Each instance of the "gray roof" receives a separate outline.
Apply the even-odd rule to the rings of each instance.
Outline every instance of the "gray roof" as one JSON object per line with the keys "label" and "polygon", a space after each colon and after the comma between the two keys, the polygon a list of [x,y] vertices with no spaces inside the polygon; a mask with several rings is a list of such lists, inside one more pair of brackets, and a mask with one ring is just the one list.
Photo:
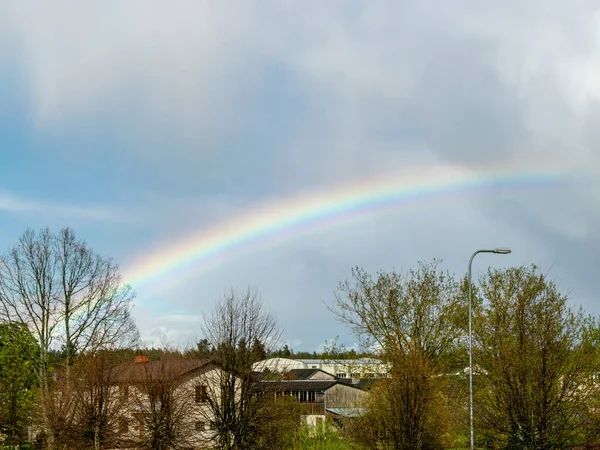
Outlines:
{"label": "gray roof", "polygon": [[366,408],[326,408],[326,411],[338,415],[346,417],[357,417],[362,416],[365,412]]}
{"label": "gray roof", "polygon": [[284,373],[284,379],[291,380],[307,380],[311,378],[314,374],[318,372],[322,372],[326,374],[335,378],[334,375],[320,369],[312,368],[308,369],[290,369]]}
{"label": "gray roof", "polygon": [[340,380],[282,380],[280,381],[262,381],[259,389],[265,390],[269,389],[273,389],[280,392],[294,392],[298,391],[313,392],[324,392],[337,384],[347,386],[356,389],[360,389],[352,384],[345,383],[341,383]]}
{"label": "gray roof", "polygon": [[337,380],[283,380],[285,381],[274,382],[272,383],[276,383],[276,389],[281,392],[306,391],[323,392],[327,390],[336,384],[337,384]]}

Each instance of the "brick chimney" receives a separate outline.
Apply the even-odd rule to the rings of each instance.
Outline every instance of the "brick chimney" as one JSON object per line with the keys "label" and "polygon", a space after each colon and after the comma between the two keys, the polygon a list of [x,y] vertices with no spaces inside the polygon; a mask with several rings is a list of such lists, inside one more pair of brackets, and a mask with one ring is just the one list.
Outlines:
{"label": "brick chimney", "polygon": [[147,355],[139,355],[135,357],[135,363],[147,363],[149,360],[149,356]]}

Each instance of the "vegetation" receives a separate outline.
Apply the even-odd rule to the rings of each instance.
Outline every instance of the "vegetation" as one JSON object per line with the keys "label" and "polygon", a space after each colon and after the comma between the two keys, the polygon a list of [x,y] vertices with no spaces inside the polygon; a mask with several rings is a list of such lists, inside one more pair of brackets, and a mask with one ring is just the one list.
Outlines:
{"label": "vegetation", "polygon": [[274,417],[263,413],[270,410],[271,396],[263,394],[257,395],[253,365],[266,357],[266,346],[275,346],[281,333],[273,316],[265,310],[257,294],[250,290],[240,293],[231,291],[218,301],[212,314],[205,317],[202,329],[205,338],[213,350],[212,359],[220,368],[216,390],[208,395],[209,410],[207,420],[214,421],[214,432],[211,440],[216,440],[218,448],[230,450],[240,450],[253,447],[261,438],[265,428],[270,431]]}
{"label": "vegetation", "polygon": [[559,292],[555,284],[534,266],[490,271],[480,285],[485,301],[478,310],[475,331],[477,341],[475,357],[479,372],[476,385],[478,425],[486,430],[485,440],[504,448],[551,449],[565,448],[598,437],[599,426],[597,386],[592,377],[600,372],[598,349],[598,323],[592,318],[570,308],[566,297]]}
{"label": "vegetation", "polygon": [[294,437],[292,448],[294,450],[356,450],[363,447],[359,444],[345,439],[332,423],[327,422],[324,426],[313,429],[305,425],[298,428]]}
{"label": "vegetation", "polygon": [[26,427],[31,424],[31,417],[34,410],[36,397],[34,388],[38,385],[36,375],[39,351],[37,343],[25,324],[0,324],[0,406],[0,433],[6,436],[5,444],[17,444],[26,438]]}
{"label": "vegetation", "polygon": [[411,449],[432,448],[441,445],[442,436],[447,432],[437,419],[451,413],[454,409],[445,389],[445,378],[457,353],[461,350],[460,341],[463,331],[456,319],[464,304],[458,284],[449,274],[438,271],[436,261],[431,264],[420,264],[417,269],[404,273],[378,273],[375,279],[358,267],[352,271],[353,281],[341,282],[333,311],[339,319],[351,326],[357,336],[367,348],[377,346],[381,358],[390,364],[392,378],[374,390],[368,409],[377,440],[390,448],[401,449]]}
{"label": "vegetation", "polygon": [[[117,264],[96,254],[67,227],[58,233],[27,231],[0,260],[0,448],[17,445],[54,449],[101,449],[131,446],[157,449],[188,448],[197,444],[189,436],[200,436],[222,450],[251,449],[397,449],[418,450],[466,447],[468,442],[467,301],[465,280],[440,270],[438,261],[418,264],[414,270],[370,273],[356,267],[350,279],[339,284],[331,310],[335,316],[353,330],[363,349],[347,349],[334,338],[322,352],[296,352],[279,341],[281,330],[254,290],[227,292],[198,326],[202,337],[194,348],[180,351],[163,348],[139,349],[137,329],[130,313],[134,293],[121,279]],[[570,306],[567,298],[549,277],[534,266],[489,271],[474,287],[474,376],[476,441],[479,448],[510,449],[564,449],[595,445],[600,440],[600,325],[598,320]],[[309,427],[303,417],[306,405],[276,390],[281,374],[254,372],[255,364],[268,357],[344,360],[375,356],[388,364],[390,377],[373,382],[357,417],[338,417]],[[203,369],[206,384],[186,386],[187,375]],[[189,414],[196,410],[203,420],[191,424]],[[138,355],[146,355],[138,364],[133,362]]]}

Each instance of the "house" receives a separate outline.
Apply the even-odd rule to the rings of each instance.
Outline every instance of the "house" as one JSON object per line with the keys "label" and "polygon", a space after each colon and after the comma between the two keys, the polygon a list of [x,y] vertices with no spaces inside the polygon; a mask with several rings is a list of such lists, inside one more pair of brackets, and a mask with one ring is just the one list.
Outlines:
{"label": "house", "polygon": [[310,426],[319,426],[328,416],[343,417],[353,417],[362,414],[364,401],[367,396],[367,392],[350,383],[337,379],[333,375],[318,369],[293,369],[283,374],[282,379],[276,380],[262,379],[257,387],[264,392],[274,392],[276,396],[291,396],[297,399],[304,411],[304,420]]}
{"label": "house", "polygon": [[191,448],[204,448],[213,440],[212,425],[214,421],[208,401],[209,394],[214,395],[218,392],[219,378],[222,373],[220,368],[209,360],[178,360],[149,361],[147,356],[137,356],[135,362],[121,364],[113,369],[116,374],[114,378],[121,402],[121,408],[118,428],[122,447],[137,446],[148,434],[147,430],[154,427],[167,425]]}

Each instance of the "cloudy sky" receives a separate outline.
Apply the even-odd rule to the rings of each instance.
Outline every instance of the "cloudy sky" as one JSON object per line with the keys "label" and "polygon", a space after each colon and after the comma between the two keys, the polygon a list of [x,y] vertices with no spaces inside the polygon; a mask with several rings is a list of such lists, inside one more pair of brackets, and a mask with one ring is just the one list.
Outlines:
{"label": "cloudy sky", "polygon": [[[202,315],[226,289],[253,286],[280,321],[284,338],[294,349],[312,350],[337,335],[350,347],[356,340],[327,310],[337,284],[358,264],[369,271],[413,268],[417,261],[439,258],[450,272],[464,274],[471,253],[478,248],[511,247],[511,256],[480,255],[473,271],[478,276],[487,268],[534,263],[551,272],[575,304],[598,316],[597,278],[600,266],[600,149],[600,8],[596,1],[467,1],[331,0],[149,1],[31,2],[0,0],[0,249],[7,249],[26,228],[70,226],[98,252],[114,258],[137,292],[134,313],[145,341],[156,344],[163,336],[173,343],[185,343],[198,333]],[[320,219],[308,217],[318,201],[323,201]],[[336,198],[348,202],[341,212],[335,210]],[[389,197],[385,207],[375,205],[384,193]],[[211,254],[204,250],[218,236]],[[179,258],[188,249],[196,258]],[[298,218],[289,224],[280,218]]]}

